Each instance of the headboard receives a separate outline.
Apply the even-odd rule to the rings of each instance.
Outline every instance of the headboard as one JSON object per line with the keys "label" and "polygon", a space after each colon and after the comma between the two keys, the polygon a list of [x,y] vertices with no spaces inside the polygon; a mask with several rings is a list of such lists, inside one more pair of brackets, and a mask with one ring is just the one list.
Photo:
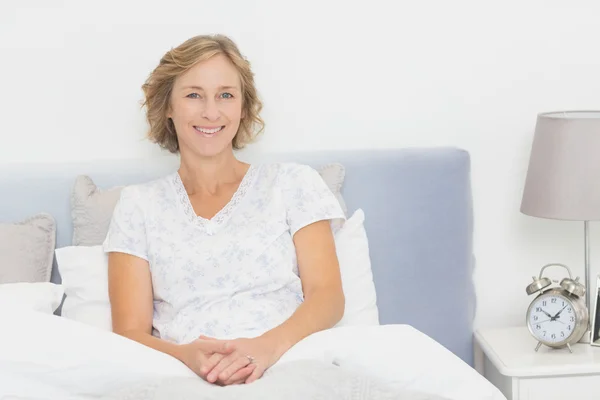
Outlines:
{"label": "headboard", "polygon": [[[328,162],[340,162],[346,167],[346,178],[342,192],[350,214],[359,207],[364,210],[381,324],[410,324],[435,339],[469,364],[473,365],[472,325],[475,309],[475,292],[472,277],[474,262],[472,251],[472,202],[470,182],[470,156],[465,150],[451,147],[432,147],[385,150],[313,152],[248,156],[245,161],[298,161],[317,167]],[[148,160],[106,160],[75,163],[0,165],[0,222],[15,222],[39,212],[49,212],[58,222],[57,247],[71,244],[70,194],[76,175],[88,174],[100,188],[104,188],[149,180],[173,171],[178,167],[178,158],[166,156]],[[52,278],[54,282],[61,282],[55,267]]]}

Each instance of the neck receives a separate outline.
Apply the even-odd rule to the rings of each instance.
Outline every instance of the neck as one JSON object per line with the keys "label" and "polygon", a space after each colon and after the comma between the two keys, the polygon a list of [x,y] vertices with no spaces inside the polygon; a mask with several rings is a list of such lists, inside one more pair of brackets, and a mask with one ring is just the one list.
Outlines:
{"label": "neck", "polygon": [[187,157],[182,151],[180,167],[178,172],[185,187],[190,195],[204,192],[205,193],[215,194],[218,190],[220,186],[239,182],[247,171],[249,165],[242,162],[236,159],[232,152],[225,152],[214,157],[205,158],[191,157]]}

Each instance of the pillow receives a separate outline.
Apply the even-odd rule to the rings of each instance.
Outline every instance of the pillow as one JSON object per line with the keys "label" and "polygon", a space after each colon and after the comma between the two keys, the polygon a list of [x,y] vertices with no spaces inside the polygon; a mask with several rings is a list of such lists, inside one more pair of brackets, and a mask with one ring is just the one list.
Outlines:
{"label": "pillow", "polygon": [[376,291],[372,273],[367,234],[364,225],[365,216],[363,209],[357,209],[354,213],[335,234],[336,253],[339,261],[342,284],[345,296],[345,314],[336,326],[356,326],[379,325],[379,314],[376,299]]}
{"label": "pillow", "polygon": [[[105,240],[109,227],[113,211],[119,199],[121,191],[124,186],[118,186],[104,190],[97,187],[89,176],[81,175],[76,178],[74,187],[71,196],[71,213],[73,228],[72,246],[90,246],[101,245]],[[347,213],[347,207],[341,193],[341,189],[345,178],[345,171],[344,166],[338,163],[332,163],[321,166],[317,170],[338,200],[345,216]],[[340,227],[341,221],[332,223],[332,228],[335,232]]]}
{"label": "pillow", "polygon": [[50,215],[43,212],[18,222],[12,223],[0,223],[0,283],[35,282],[50,282],[56,238],[56,224],[54,218]]}
{"label": "pillow", "polygon": [[[110,303],[108,292],[108,258],[100,244],[95,246],[69,246],[57,249],[55,253],[66,296],[61,311],[62,316],[106,330],[112,330]],[[372,275],[366,232],[364,228],[364,211],[358,208],[335,235],[336,249],[339,260],[343,287],[346,298],[345,314],[336,326],[359,326],[379,324],[375,288]]]}
{"label": "pillow", "polygon": [[104,190],[97,187],[89,176],[82,175],[76,178],[74,187],[71,196],[71,216],[73,224],[73,235],[72,244],[76,246],[90,246],[102,244],[107,234],[112,216],[113,211],[119,199],[123,186],[118,186]]}
{"label": "pillow", "polygon": [[106,330],[112,331],[112,325],[110,303],[108,293],[108,257],[100,244],[96,246],[71,246],[60,248],[55,251],[58,269],[61,277],[66,297],[61,308],[61,316]]}
{"label": "pillow", "polygon": [[0,309],[5,310],[9,309],[22,311],[26,310],[52,314],[56,311],[61,304],[64,292],[62,285],[46,282],[37,282],[33,283],[25,282],[13,283],[0,284]]}
{"label": "pillow", "polygon": [[317,168],[317,171],[321,176],[329,188],[333,193],[339,202],[343,212],[345,216],[349,213],[344,199],[341,193],[345,177],[345,169],[343,165],[338,163],[330,163]]}

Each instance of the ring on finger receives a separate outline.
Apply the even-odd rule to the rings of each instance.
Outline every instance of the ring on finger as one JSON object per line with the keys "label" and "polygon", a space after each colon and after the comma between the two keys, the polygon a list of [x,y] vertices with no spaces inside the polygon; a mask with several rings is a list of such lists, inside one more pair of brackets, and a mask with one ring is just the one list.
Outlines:
{"label": "ring on finger", "polygon": [[246,357],[249,361],[249,363],[253,363],[254,361],[254,357],[247,355],[246,356]]}

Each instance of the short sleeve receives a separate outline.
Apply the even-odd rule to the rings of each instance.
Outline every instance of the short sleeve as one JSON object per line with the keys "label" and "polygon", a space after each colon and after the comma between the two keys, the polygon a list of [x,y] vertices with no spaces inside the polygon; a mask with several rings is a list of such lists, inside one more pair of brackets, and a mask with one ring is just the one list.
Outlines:
{"label": "short sleeve", "polygon": [[287,170],[283,177],[284,181],[282,184],[283,190],[283,199],[286,205],[287,218],[291,233],[293,235],[302,228],[317,221],[326,220],[345,219],[345,215],[338,200],[319,173],[314,169],[307,165],[295,164],[287,165]]}
{"label": "short sleeve", "polygon": [[148,260],[147,247],[147,241],[145,215],[142,208],[142,202],[137,188],[133,186],[128,186],[123,189],[113,212],[107,235],[103,244],[103,248],[105,252],[120,252],[130,254]]}

